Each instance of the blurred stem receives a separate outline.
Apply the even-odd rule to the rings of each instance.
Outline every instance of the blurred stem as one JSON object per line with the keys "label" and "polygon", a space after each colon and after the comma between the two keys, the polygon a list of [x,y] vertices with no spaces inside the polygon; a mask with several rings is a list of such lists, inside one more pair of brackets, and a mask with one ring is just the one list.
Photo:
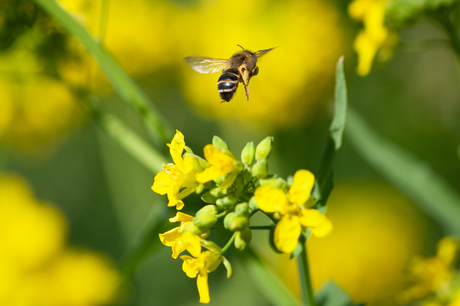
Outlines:
{"label": "blurred stem", "polygon": [[146,168],[154,174],[156,174],[162,170],[162,164],[168,159],[157,151],[141,138],[137,133],[132,130],[122,121],[114,115],[103,113],[92,106],[90,99],[90,97],[86,97],[85,100],[88,107],[94,118],[100,127],[110,136],[129,154]]}
{"label": "blurred stem", "polygon": [[102,45],[104,44],[105,36],[106,36],[107,22],[108,18],[109,2],[111,0],[103,0],[102,2],[100,19],[99,28],[99,44]]}
{"label": "blurred stem", "polygon": [[302,304],[310,306],[316,306],[314,298],[314,293],[312,287],[309,268],[307,250],[307,246],[305,237],[301,234],[299,243],[303,244],[302,252],[296,257],[301,284],[302,292]]}
{"label": "blurred stem", "polygon": [[51,16],[57,19],[62,26],[72,35],[77,38],[96,61],[105,75],[125,102],[129,104],[141,118],[147,130],[158,147],[161,147],[170,140],[171,130],[154,106],[144,93],[128,74],[123,69],[94,39],[81,25],[60,6],[53,0],[35,0],[35,2]]}

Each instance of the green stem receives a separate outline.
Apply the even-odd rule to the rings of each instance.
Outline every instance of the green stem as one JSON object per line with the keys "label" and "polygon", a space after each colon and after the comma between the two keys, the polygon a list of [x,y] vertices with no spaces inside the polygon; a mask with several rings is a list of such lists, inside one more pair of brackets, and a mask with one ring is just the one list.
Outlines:
{"label": "green stem", "polygon": [[237,234],[237,232],[234,232],[232,236],[225,246],[222,249],[222,254],[224,254],[233,243]]}
{"label": "green stem", "polygon": [[145,94],[128,74],[124,70],[94,39],[81,25],[60,6],[53,0],[35,0],[35,2],[51,16],[57,19],[62,26],[72,35],[77,38],[96,61],[105,75],[122,98],[127,103],[139,114],[147,130],[150,134],[158,147],[163,147],[166,142],[169,142],[172,131],[148,98]]}
{"label": "green stem", "polygon": [[458,31],[456,26],[449,17],[450,9],[448,8],[440,8],[438,11],[434,12],[430,15],[442,28],[446,34],[449,40],[449,42],[457,58],[457,60],[460,64],[460,40]]}
{"label": "green stem", "polygon": [[102,2],[100,19],[99,26],[99,44],[102,45],[105,39],[107,26],[108,15],[109,1],[111,0],[103,0]]}
{"label": "green stem", "polygon": [[265,226],[250,226],[248,227],[252,230],[266,230],[266,229],[270,230],[274,228],[276,226],[272,225],[269,225]]}
{"label": "green stem", "polygon": [[302,299],[303,305],[310,306],[316,306],[316,303],[314,299],[314,293],[312,287],[308,262],[307,250],[306,239],[301,235],[299,243],[303,244],[302,252],[297,257],[297,262],[299,273],[301,283],[302,293]]}

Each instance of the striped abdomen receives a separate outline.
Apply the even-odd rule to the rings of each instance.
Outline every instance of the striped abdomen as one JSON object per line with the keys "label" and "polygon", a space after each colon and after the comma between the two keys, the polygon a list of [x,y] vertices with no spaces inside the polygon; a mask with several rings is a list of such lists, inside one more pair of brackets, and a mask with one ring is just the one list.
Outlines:
{"label": "striped abdomen", "polygon": [[239,73],[237,69],[231,68],[230,69],[224,70],[220,76],[218,80],[217,86],[220,96],[224,101],[228,102],[231,100],[235,93],[238,85],[239,79]]}

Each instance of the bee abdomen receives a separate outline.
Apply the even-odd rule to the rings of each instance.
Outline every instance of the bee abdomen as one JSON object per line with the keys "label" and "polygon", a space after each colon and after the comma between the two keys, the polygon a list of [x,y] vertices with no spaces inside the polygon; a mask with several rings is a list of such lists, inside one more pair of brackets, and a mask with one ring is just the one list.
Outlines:
{"label": "bee abdomen", "polygon": [[231,100],[235,93],[238,85],[239,79],[239,73],[237,69],[231,68],[230,69],[224,70],[220,76],[218,80],[217,86],[220,96],[224,101],[228,102]]}

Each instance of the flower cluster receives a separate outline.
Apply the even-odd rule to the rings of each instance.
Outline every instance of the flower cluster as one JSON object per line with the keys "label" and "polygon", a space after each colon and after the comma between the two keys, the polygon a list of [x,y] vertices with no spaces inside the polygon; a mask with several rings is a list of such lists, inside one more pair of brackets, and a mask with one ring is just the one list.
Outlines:
{"label": "flower cluster", "polygon": [[454,237],[445,237],[438,242],[436,256],[429,258],[423,258],[419,257],[413,258],[408,267],[408,272],[413,280],[413,284],[399,295],[400,302],[404,304],[414,301],[422,301],[421,305],[430,306],[455,306],[460,305],[460,271],[456,269],[456,262],[458,258],[460,248],[460,244]]}
{"label": "flower cluster", "polygon": [[[232,273],[231,265],[223,255],[232,244],[240,251],[245,249],[252,239],[250,218],[259,211],[265,214],[276,224],[267,226],[267,229],[274,229],[274,243],[279,252],[292,253],[298,244],[300,235],[308,229],[315,235],[321,237],[326,235],[333,229],[330,220],[313,207],[315,200],[311,195],[315,179],[313,174],[305,169],[296,172],[291,184],[269,172],[268,160],[273,146],[273,137],[267,137],[256,146],[252,142],[247,144],[242,151],[240,162],[235,156],[223,140],[215,136],[212,142],[204,147],[204,159],[196,155],[185,144],[183,133],[178,131],[168,146],[174,163],[164,164],[163,170],[155,176],[152,190],[168,197],[168,206],[181,210],[184,206],[184,198],[194,193],[201,194],[201,198],[205,205],[192,216],[178,211],[175,217],[168,220],[172,222],[181,222],[179,226],[159,235],[162,243],[172,248],[172,257],[176,259],[182,252],[187,251],[190,255],[179,256],[183,261],[182,270],[191,278],[196,278],[201,303],[206,303],[210,301],[207,279],[209,273],[213,271],[222,263],[226,266],[228,278]],[[213,242],[206,240],[210,232],[219,221],[223,225],[219,227],[226,229],[233,233],[227,244],[222,248]]]}

